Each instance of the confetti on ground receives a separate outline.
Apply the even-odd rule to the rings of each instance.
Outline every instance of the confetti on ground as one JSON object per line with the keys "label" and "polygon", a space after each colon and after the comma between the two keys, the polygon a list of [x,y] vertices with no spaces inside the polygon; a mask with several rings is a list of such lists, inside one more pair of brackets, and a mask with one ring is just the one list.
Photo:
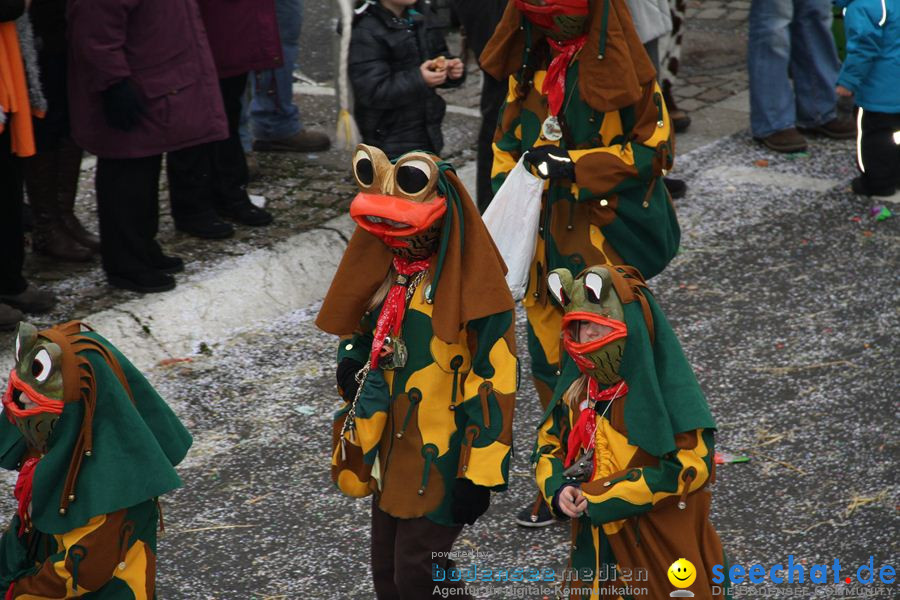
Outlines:
{"label": "confetti on ground", "polygon": [[746,463],[751,461],[750,457],[742,455],[738,455],[725,452],[716,452],[714,457],[715,463],[719,465],[724,464]]}
{"label": "confetti on ground", "polygon": [[755,166],[760,167],[765,167],[769,166],[769,161],[765,159],[759,159],[754,162]]}

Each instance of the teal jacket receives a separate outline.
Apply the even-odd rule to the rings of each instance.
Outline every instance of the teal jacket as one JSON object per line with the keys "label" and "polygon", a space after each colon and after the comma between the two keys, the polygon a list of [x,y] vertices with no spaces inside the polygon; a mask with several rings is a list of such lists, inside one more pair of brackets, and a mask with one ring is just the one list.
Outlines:
{"label": "teal jacket", "polygon": [[866,110],[887,113],[900,113],[900,0],[835,0],[835,4],[844,9],[844,23],[847,43],[845,59],[837,83],[855,92],[857,104]]}

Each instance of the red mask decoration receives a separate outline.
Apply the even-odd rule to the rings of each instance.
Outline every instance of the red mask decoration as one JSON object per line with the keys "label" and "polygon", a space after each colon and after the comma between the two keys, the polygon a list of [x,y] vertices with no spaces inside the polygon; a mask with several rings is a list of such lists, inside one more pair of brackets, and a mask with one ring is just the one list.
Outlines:
{"label": "red mask decoration", "polygon": [[[597,367],[588,355],[599,350],[604,346],[620,339],[627,337],[627,327],[624,322],[594,313],[588,312],[571,312],[564,315],[562,321],[564,348],[573,359],[583,373],[588,374]],[[571,324],[578,321],[589,321],[609,328],[611,331],[603,337],[585,342],[579,342],[573,338]]]}

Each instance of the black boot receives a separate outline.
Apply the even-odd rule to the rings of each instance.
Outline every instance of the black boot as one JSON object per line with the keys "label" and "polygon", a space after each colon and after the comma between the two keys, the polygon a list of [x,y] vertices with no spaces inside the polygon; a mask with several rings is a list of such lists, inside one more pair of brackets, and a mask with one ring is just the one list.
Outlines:
{"label": "black boot", "polygon": [[66,230],[60,216],[57,191],[57,167],[56,152],[43,152],[24,160],[25,183],[34,221],[32,237],[34,252],[63,261],[84,262],[91,260],[92,253],[90,249],[78,243]]}
{"label": "black boot", "polygon": [[58,159],[57,186],[59,195],[60,215],[63,225],[68,233],[80,244],[95,251],[100,251],[100,241],[99,236],[87,230],[74,214],[74,204],[77,196],[83,151],[70,138],[62,141],[57,155]]}

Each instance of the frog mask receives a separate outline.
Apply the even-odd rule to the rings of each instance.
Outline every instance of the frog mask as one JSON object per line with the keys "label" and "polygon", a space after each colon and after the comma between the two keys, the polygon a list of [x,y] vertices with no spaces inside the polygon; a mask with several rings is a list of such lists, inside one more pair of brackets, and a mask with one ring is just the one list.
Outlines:
{"label": "frog mask", "polygon": [[357,148],[353,161],[353,173],[360,190],[350,205],[350,215],[359,226],[383,241],[396,256],[410,260],[426,259],[437,251],[441,235],[443,218],[447,208],[447,199],[438,193],[440,170],[434,156],[424,152],[413,152],[403,155],[393,164],[379,148],[360,144]]}
{"label": "frog mask", "polygon": [[8,387],[3,397],[3,404],[8,418],[21,432],[28,445],[43,454],[47,452],[48,441],[64,407],[64,391],[62,371],[62,351],[59,345],[39,336],[36,327],[24,322],[18,325],[15,342],[15,365],[10,374]]}
{"label": "frog mask", "polygon": [[562,342],[566,350],[584,374],[594,378],[600,385],[609,386],[622,379],[619,371],[625,348],[627,333],[623,303],[618,294],[609,269],[603,266],[596,266],[586,269],[575,280],[567,269],[556,269],[548,275],[549,290],[565,312],[562,322]]}

